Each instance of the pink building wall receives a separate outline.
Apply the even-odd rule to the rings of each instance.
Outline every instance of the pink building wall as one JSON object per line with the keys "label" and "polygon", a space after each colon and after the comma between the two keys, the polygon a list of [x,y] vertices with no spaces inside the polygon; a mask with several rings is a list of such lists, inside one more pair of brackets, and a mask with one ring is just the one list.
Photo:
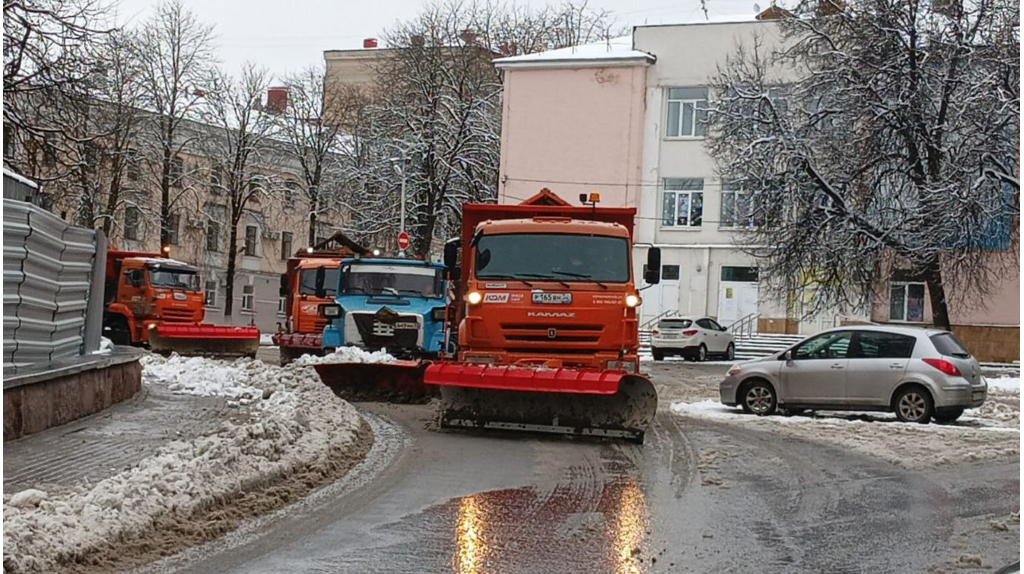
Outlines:
{"label": "pink building wall", "polygon": [[640,190],[646,65],[619,65],[539,68],[511,68],[505,70],[499,189],[499,203],[518,203],[546,187],[568,201],[576,204],[580,193],[601,193],[601,205],[609,207],[637,206]]}

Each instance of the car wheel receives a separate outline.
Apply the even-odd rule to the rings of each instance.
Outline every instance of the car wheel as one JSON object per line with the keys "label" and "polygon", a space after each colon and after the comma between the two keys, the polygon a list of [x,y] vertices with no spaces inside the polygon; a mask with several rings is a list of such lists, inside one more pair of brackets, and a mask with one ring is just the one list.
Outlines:
{"label": "car wheel", "polygon": [[727,348],[726,355],[727,360],[731,361],[735,359],[735,348],[734,343],[730,342]]}
{"label": "car wheel", "polygon": [[702,343],[699,347],[696,354],[696,361],[702,362],[707,360],[707,350],[706,346]]}
{"label": "car wheel", "polygon": [[665,356],[664,352],[654,349],[652,349],[652,355],[654,360],[657,361],[663,361],[665,357]]}
{"label": "car wheel", "polygon": [[933,400],[930,394],[924,388],[915,385],[906,387],[899,392],[895,400],[895,413],[898,419],[904,422],[914,422],[924,424],[929,422],[933,413]]}
{"label": "car wheel", "polygon": [[774,388],[765,380],[757,379],[745,385],[744,385],[741,397],[741,405],[744,411],[748,413],[760,416],[766,416],[774,414],[777,409],[777,398]]}
{"label": "car wheel", "polygon": [[937,409],[934,414],[934,418],[937,422],[944,423],[950,423],[954,422],[963,414],[965,409],[962,407]]}

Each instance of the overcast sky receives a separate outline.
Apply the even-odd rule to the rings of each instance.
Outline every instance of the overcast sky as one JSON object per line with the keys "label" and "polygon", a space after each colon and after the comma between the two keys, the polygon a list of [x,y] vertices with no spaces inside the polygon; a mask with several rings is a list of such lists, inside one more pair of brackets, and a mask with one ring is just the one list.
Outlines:
{"label": "overcast sky", "polygon": [[[321,62],[323,50],[361,48],[363,38],[380,36],[382,30],[417,13],[423,0],[186,0],[186,4],[204,21],[215,25],[221,63],[231,70],[237,70],[244,61],[249,60],[266,66],[276,77]],[[589,6],[611,10],[620,25],[654,24],[689,21],[702,15],[698,0],[592,0]],[[154,0],[120,0],[117,19],[122,23],[138,23],[147,19],[158,2]],[[707,0],[711,15],[753,14],[755,1],[766,8],[771,0]],[[534,0],[531,5],[542,5],[545,0]],[[557,4],[557,0],[547,2]]]}

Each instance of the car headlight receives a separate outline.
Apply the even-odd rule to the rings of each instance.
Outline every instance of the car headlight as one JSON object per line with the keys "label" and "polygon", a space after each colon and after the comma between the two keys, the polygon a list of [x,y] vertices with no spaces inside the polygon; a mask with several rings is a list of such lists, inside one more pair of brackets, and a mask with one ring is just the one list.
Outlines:
{"label": "car headlight", "polygon": [[431,312],[431,319],[434,321],[444,321],[446,314],[446,307],[434,307]]}
{"label": "car headlight", "polygon": [[727,372],[728,376],[734,376],[739,374],[742,372],[742,368],[737,364],[732,366],[731,366]]}
{"label": "car headlight", "polygon": [[342,309],[340,305],[334,304],[325,304],[320,306],[321,313],[323,317],[331,318],[340,317],[342,313]]}
{"label": "car headlight", "polygon": [[634,308],[640,305],[641,301],[640,297],[634,294],[628,294],[625,298],[625,302],[627,307]]}
{"label": "car headlight", "polygon": [[482,301],[483,297],[481,293],[474,291],[472,291],[467,294],[466,299],[469,304],[474,305],[478,304]]}

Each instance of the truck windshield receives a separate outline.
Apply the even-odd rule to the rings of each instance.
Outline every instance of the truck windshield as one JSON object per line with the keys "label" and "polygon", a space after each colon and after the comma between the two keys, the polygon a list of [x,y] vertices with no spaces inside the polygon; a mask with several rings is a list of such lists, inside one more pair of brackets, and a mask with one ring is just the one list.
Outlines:
{"label": "truck windshield", "polygon": [[[302,269],[300,275],[300,293],[307,295],[316,295],[316,279],[317,269]],[[324,281],[323,287],[327,297],[333,298],[335,296],[339,270],[338,268],[325,268]]]}
{"label": "truck windshield", "polygon": [[152,287],[161,288],[179,289],[191,291],[199,291],[199,277],[196,271],[161,267],[151,267],[149,270],[149,282]]}
{"label": "truck windshield", "polygon": [[341,279],[340,289],[342,294],[387,295],[396,295],[418,297],[442,297],[443,293],[441,270],[433,267],[371,264],[353,264],[345,267]]}
{"label": "truck windshield", "polygon": [[483,279],[550,279],[564,282],[585,281],[608,282],[626,282],[630,279],[628,241],[621,237],[564,234],[501,234],[481,237],[476,246],[476,277]]}

